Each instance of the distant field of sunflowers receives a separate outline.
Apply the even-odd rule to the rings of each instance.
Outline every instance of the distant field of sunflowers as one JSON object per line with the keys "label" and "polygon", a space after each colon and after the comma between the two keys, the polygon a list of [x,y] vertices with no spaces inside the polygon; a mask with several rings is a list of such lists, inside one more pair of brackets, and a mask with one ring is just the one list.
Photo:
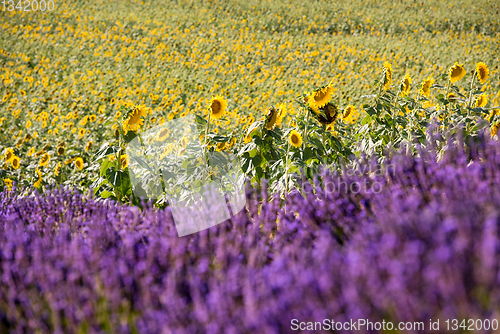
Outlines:
{"label": "distant field of sunflowers", "polygon": [[290,189],[291,176],[323,164],[333,165],[364,153],[383,155],[385,147],[423,142],[426,126],[436,121],[444,132],[461,126],[472,135],[487,125],[496,132],[499,119],[492,107],[498,107],[500,99],[498,68],[500,32],[499,2],[485,0],[446,4],[439,1],[356,1],[349,3],[246,1],[195,1],[146,2],[142,1],[113,2],[93,1],[57,1],[53,10],[42,12],[2,11],[0,17],[0,148],[2,152],[0,185],[11,188],[13,183],[26,188],[60,184],[86,191],[91,186],[110,197],[131,200],[129,188],[118,191],[112,181],[99,180],[103,159],[101,147],[107,143],[114,147],[104,159],[116,172],[125,171],[128,161],[122,146],[128,129],[138,132],[192,113],[208,130],[209,140],[201,139],[210,150],[233,150],[242,158],[244,172],[255,181],[270,178],[274,192]]}

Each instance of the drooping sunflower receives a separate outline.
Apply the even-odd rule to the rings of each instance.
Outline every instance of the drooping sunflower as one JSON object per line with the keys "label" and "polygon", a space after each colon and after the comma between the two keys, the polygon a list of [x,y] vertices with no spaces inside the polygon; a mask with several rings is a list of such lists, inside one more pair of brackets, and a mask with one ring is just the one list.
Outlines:
{"label": "drooping sunflower", "polygon": [[41,160],[40,158],[39,166],[43,167],[47,165],[49,163],[50,159],[50,155],[48,153],[44,153],[42,156]]}
{"label": "drooping sunflower", "polygon": [[277,109],[273,106],[274,107],[269,108],[268,112],[266,116],[266,129],[269,130],[273,129],[277,123],[278,113]]}
{"label": "drooping sunflower", "polygon": [[7,148],[5,153],[4,155],[4,159],[6,162],[10,162],[13,157],[15,156],[14,151],[13,149],[9,148]]}
{"label": "drooping sunflower", "polygon": [[433,83],[434,83],[434,79],[431,77],[429,77],[423,81],[422,84],[421,88],[419,92],[422,95],[428,97],[430,96],[430,89]]}
{"label": "drooping sunflower", "polygon": [[76,167],[80,170],[84,169],[83,168],[84,163],[82,158],[81,157],[77,157],[79,158],[76,158],[74,162]]}
{"label": "drooping sunflower", "polygon": [[404,77],[401,81],[401,94],[402,96],[406,96],[408,95],[410,91],[411,79],[409,75],[409,73],[406,73]]}
{"label": "drooping sunflower", "polygon": [[483,84],[486,82],[486,81],[489,75],[489,70],[487,66],[487,65],[482,62],[480,62],[476,64],[476,74],[482,85]]}
{"label": "drooping sunflower", "polygon": [[168,128],[164,128],[158,132],[156,140],[160,142],[162,142],[166,140],[170,133],[170,130]]}
{"label": "drooping sunflower", "polygon": [[289,139],[290,144],[296,148],[299,148],[302,144],[302,137],[300,133],[296,130],[295,129],[290,132]]}
{"label": "drooping sunflower", "polygon": [[20,158],[16,156],[13,156],[11,160],[11,164],[13,168],[17,170],[19,168],[20,164]]}
{"label": "drooping sunflower", "polygon": [[383,72],[384,70],[384,77],[383,88],[384,90],[388,90],[390,87],[392,83],[392,79],[393,73],[392,66],[390,63],[386,61],[383,66],[384,67]]}
{"label": "drooping sunflower", "polygon": [[466,71],[463,66],[463,64],[458,64],[456,61],[454,65],[450,67],[449,72],[449,78],[452,84],[460,80],[465,76],[466,72]]}
{"label": "drooping sunflower", "polygon": [[225,114],[227,107],[227,102],[224,98],[223,96],[219,95],[216,96],[211,98],[209,106],[210,118],[216,119],[216,120],[220,118]]}
{"label": "drooping sunflower", "polygon": [[330,100],[333,92],[333,87],[330,83],[329,85],[322,89],[312,92],[308,100],[309,105],[313,110],[317,111],[317,109],[322,107],[326,105]]}
{"label": "drooping sunflower", "polygon": [[332,124],[336,121],[339,116],[339,112],[337,106],[329,102],[324,107],[320,109],[322,113],[318,114],[317,118],[320,123],[324,125],[328,125]]}
{"label": "drooping sunflower", "polygon": [[475,105],[473,106],[477,107],[481,107],[481,108],[486,106],[488,99],[488,94],[483,93],[476,98]]}
{"label": "drooping sunflower", "polygon": [[146,116],[146,112],[144,108],[140,106],[136,106],[129,114],[128,116],[123,123],[123,130],[126,134],[129,131],[137,132],[143,124],[143,119],[141,118]]}

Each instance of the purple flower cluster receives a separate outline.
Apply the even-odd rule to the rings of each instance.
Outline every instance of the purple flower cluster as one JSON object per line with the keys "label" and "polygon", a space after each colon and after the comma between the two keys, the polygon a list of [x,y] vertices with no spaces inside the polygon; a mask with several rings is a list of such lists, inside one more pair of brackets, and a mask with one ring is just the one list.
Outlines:
{"label": "purple flower cluster", "polygon": [[[247,209],[228,221],[198,233],[179,238],[170,212],[146,206],[144,210],[96,200],[67,189],[20,197],[14,191],[0,193],[0,332],[17,333],[33,332],[60,333],[292,333],[292,319],[304,322],[331,319],[342,321],[365,319],[372,321],[423,321],[427,333],[429,319],[499,319],[500,308],[500,147],[496,142],[484,139],[464,150],[452,145],[438,164],[434,155],[422,150],[417,158],[398,153],[388,162],[395,167],[391,173],[378,175],[324,173],[320,180],[288,195],[284,201],[269,197],[265,185],[261,191],[247,189]],[[324,191],[324,182],[380,182],[382,191]],[[351,332],[371,332],[367,328]]]}

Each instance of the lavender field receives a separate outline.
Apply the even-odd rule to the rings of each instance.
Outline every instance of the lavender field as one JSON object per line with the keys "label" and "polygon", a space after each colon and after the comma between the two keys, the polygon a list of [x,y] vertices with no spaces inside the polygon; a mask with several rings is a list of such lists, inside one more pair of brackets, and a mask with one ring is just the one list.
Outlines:
{"label": "lavender field", "polygon": [[[320,183],[302,185],[302,193],[292,191],[283,202],[269,196],[264,182],[260,191],[247,187],[247,208],[230,220],[201,232],[178,238],[170,211],[146,206],[143,211],[136,207],[105,202],[70,190],[55,189],[18,198],[15,189],[0,194],[0,333],[291,333],[293,320],[311,322],[332,319],[339,321],[361,320],[398,322],[423,321],[427,333],[429,319],[441,320],[441,332],[445,332],[445,319],[495,319],[499,318],[500,220],[500,145],[495,141],[481,136],[465,150],[463,145],[451,145],[439,163],[427,149],[415,157],[397,153],[386,163],[395,166],[391,172],[377,175],[323,173]],[[381,183],[380,191],[327,191],[324,184]],[[349,332],[377,332],[359,328]]]}

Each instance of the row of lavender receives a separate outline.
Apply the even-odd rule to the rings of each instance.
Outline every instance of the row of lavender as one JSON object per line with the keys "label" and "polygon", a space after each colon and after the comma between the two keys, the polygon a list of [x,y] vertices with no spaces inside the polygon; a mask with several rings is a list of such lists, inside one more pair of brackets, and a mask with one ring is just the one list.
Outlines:
{"label": "row of lavender", "polygon": [[339,321],[366,319],[373,321],[422,321],[427,324],[430,319],[492,319],[500,317],[500,191],[500,145],[483,138],[465,151],[452,146],[438,164],[433,155],[422,151],[419,158],[396,154],[390,162],[392,172],[367,175],[348,173],[323,175],[323,185],[368,185],[356,191],[324,191],[318,182],[315,192],[305,184],[305,197],[297,192],[288,195],[284,202],[269,199],[266,191],[248,190],[247,209],[229,221],[196,234],[178,238],[170,212],[147,207],[142,212],[137,208],[102,202],[64,189],[20,198],[13,193],[0,193],[0,332],[19,333],[30,332],[65,333],[96,332],[119,333],[281,333],[293,330],[292,319],[302,322],[332,319]]}

